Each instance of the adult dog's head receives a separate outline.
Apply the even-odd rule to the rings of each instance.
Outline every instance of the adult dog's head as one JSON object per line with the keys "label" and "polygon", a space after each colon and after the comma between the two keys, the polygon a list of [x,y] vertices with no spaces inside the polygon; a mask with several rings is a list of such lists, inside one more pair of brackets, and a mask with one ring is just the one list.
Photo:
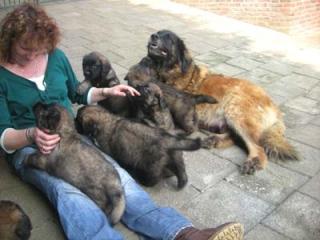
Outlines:
{"label": "adult dog's head", "polygon": [[31,234],[32,226],[31,222],[29,218],[19,205],[11,201],[2,200],[0,203],[0,239],[11,240],[28,240]]}
{"label": "adult dog's head", "polygon": [[118,85],[120,82],[113,69],[112,68],[110,63],[108,59],[104,56],[98,52],[91,52],[83,57],[82,65],[83,67],[83,73],[85,77],[85,80],[89,80],[93,87],[111,87],[115,85]]}
{"label": "adult dog's head", "polygon": [[175,64],[179,66],[182,73],[186,73],[189,67],[192,62],[192,58],[191,58],[187,49],[182,39],[175,34],[171,31],[167,30],[161,30],[151,35],[148,44],[148,56],[159,65],[168,69],[172,69]]}
{"label": "adult dog's head", "polygon": [[39,102],[33,106],[33,111],[36,118],[36,126],[40,129],[44,129],[50,133],[58,133],[61,135],[62,133],[66,133],[70,131],[73,131],[74,127],[74,123],[70,113],[63,107],[56,103],[45,104],[41,102]]}

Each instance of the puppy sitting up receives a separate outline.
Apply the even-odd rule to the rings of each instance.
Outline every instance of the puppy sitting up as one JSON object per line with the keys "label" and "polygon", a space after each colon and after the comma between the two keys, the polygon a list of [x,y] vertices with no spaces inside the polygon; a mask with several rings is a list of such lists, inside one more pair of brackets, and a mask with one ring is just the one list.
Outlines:
{"label": "puppy sitting up", "polygon": [[147,82],[153,82],[159,86],[163,94],[164,98],[167,103],[173,118],[176,125],[182,129],[188,134],[190,134],[198,130],[198,116],[196,113],[196,105],[203,103],[211,104],[218,103],[213,97],[206,95],[196,95],[178,90],[173,87],[159,81],[157,81],[157,77],[154,69],[152,60],[148,57],[144,57],[139,63],[131,67],[124,80],[128,80],[128,84],[136,88],[138,86]]}
{"label": "puppy sitting up", "polygon": [[175,128],[172,116],[165,100],[162,92],[159,86],[151,82],[146,83],[142,83],[141,85],[136,86],[136,90],[140,92],[140,96],[136,97],[133,102],[137,105],[137,112],[135,117],[147,125],[162,128],[168,131],[168,132],[175,133]]}
{"label": "puppy sitting up", "polygon": [[[84,94],[91,86],[99,88],[106,87],[112,87],[121,84],[113,69],[109,60],[99,52],[91,52],[83,57],[82,63],[83,69],[83,73],[85,78],[78,87],[77,92],[80,94]],[[128,118],[131,114],[130,101],[129,96],[125,97],[119,96],[113,96],[113,97],[98,102],[98,104],[112,112],[120,115]]]}
{"label": "puppy sitting up", "polygon": [[128,170],[130,174],[143,184],[147,186],[153,186],[163,178],[174,175],[178,178],[178,188],[180,189],[186,185],[187,179],[184,162],[182,154],[182,150],[196,150],[200,148],[200,140],[181,138],[172,135],[160,128],[155,128],[117,116],[98,106],[84,106],[78,110],[76,120],[79,127],[79,131],[91,136],[96,140],[102,150],[110,155],[124,168]]}
{"label": "puppy sitting up", "polygon": [[97,149],[86,142],[77,132],[74,125],[74,120],[66,109],[56,104],[45,104],[39,103],[34,106],[34,111],[36,118],[36,123],[38,128],[46,130],[53,134],[59,134],[61,139],[58,145],[50,154],[46,155],[36,152],[24,160],[27,165],[46,171],[51,175],[58,177],[78,188],[93,200],[105,213],[112,224],[118,223],[124,211],[125,205],[125,199],[119,175],[111,163],[107,162],[101,153]]}
{"label": "puppy sitting up", "polygon": [[0,240],[28,240],[31,234],[32,226],[31,222],[29,218],[19,205],[11,201],[2,200],[0,203]]}

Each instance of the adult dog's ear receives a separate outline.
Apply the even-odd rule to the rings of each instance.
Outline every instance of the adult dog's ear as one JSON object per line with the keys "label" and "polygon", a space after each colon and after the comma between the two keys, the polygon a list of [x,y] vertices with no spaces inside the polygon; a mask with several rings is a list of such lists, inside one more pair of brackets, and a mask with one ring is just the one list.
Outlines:
{"label": "adult dog's ear", "polygon": [[192,60],[189,55],[189,53],[183,41],[179,38],[177,38],[177,46],[176,53],[179,65],[182,73],[185,74],[187,71],[192,61]]}

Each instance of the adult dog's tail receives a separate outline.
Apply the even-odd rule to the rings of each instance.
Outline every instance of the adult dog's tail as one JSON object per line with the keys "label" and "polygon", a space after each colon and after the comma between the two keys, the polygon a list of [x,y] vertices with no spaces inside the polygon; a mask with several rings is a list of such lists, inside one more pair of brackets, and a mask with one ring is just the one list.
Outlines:
{"label": "adult dog's tail", "polygon": [[266,153],[269,157],[281,160],[299,160],[299,155],[295,148],[291,145],[285,137],[284,134],[285,127],[283,123],[279,121],[278,121],[269,128],[264,131],[260,140],[260,144],[264,147]]}
{"label": "adult dog's tail", "polygon": [[168,147],[168,149],[173,150],[182,150],[191,151],[200,149],[201,145],[201,139],[199,138],[193,139],[189,138],[173,137],[172,137]]}

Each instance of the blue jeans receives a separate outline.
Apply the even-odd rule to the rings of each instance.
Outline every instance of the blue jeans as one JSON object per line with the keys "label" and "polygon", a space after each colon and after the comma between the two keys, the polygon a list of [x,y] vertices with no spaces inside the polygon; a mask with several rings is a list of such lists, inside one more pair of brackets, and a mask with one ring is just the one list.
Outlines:
{"label": "blue jeans", "polygon": [[[27,182],[35,186],[46,195],[57,211],[66,236],[69,240],[114,240],[123,239],[120,233],[115,230],[110,225],[105,215],[102,211],[95,203],[79,190],[71,185],[42,171],[24,166],[23,161],[26,156],[36,151],[34,148],[26,147],[14,153],[12,164],[23,181]],[[146,192],[137,184],[133,178],[110,157],[104,154],[107,161],[111,162],[115,166],[120,176],[125,193],[126,203],[126,208],[121,220],[122,223],[146,239],[174,239],[180,230],[192,225],[191,222],[181,215],[173,208],[161,207],[157,206]]]}

